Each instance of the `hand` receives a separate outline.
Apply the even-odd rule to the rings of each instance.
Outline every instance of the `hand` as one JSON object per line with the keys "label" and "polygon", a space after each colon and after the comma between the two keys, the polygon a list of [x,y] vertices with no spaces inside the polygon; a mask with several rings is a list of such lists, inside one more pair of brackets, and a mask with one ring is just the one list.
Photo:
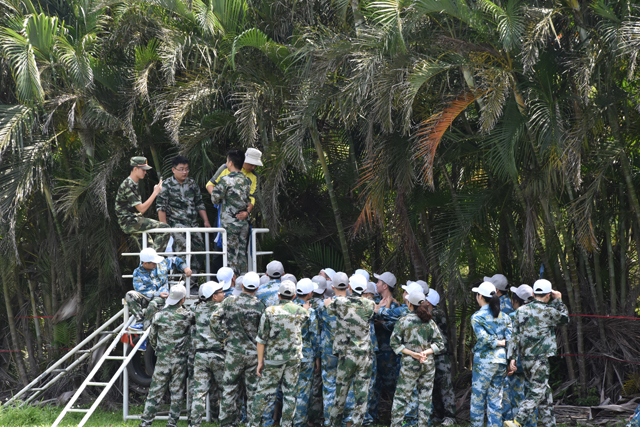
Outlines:
{"label": "hand", "polygon": [[321,365],[321,360],[320,358],[316,358],[315,361],[315,368],[314,372],[318,373],[319,371],[320,373]]}
{"label": "hand", "polygon": [[170,294],[166,292],[162,292],[161,294],[160,292],[160,297],[163,298],[167,298],[169,295]]}
{"label": "hand", "polygon": [[509,366],[508,372],[508,376],[510,376],[514,373],[515,373],[517,369],[516,362],[515,360],[511,360]]}
{"label": "hand", "polygon": [[184,274],[188,277],[190,277],[192,275],[192,271],[189,267],[185,267],[184,270]]}
{"label": "hand", "polygon": [[303,308],[307,309],[308,311],[311,307],[311,305],[309,301],[307,301],[303,304]]}
{"label": "hand", "polygon": [[554,300],[555,299],[562,299],[562,295],[561,292],[552,290],[551,294]]}
{"label": "hand", "polygon": [[326,308],[332,301],[332,299],[331,298],[328,298],[324,299],[323,303]]}
{"label": "hand", "polygon": [[154,186],[154,189],[153,194],[157,196],[162,190],[162,179],[161,179],[158,184]]}
{"label": "hand", "polygon": [[247,211],[243,211],[235,215],[238,220],[246,220],[248,218],[249,214]]}
{"label": "hand", "polygon": [[263,361],[259,361],[257,367],[257,373],[258,377],[262,377],[262,371],[264,367],[264,365]]}
{"label": "hand", "polygon": [[385,307],[388,308],[390,308],[390,306],[393,300],[394,301],[396,300],[392,298],[387,298],[385,303]]}
{"label": "hand", "polygon": [[505,347],[506,345],[506,340],[498,340],[497,343],[497,347]]}
{"label": "hand", "polygon": [[[402,305],[394,298],[392,298],[392,301],[399,305]],[[390,303],[389,304],[390,306]]]}
{"label": "hand", "polygon": [[211,226],[208,220],[205,220],[204,223],[204,227],[209,228],[211,228]]}

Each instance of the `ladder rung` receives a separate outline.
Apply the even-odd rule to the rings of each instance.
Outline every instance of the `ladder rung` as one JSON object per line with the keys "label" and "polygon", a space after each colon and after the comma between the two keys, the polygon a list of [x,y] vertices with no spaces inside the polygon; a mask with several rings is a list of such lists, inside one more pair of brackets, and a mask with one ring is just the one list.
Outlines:
{"label": "ladder rung", "polygon": [[46,389],[44,388],[33,388],[30,390],[35,391],[42,391]]}
{"label": "ladder rung", "polygon": [[106,356],[105,359],[108,360],[124,360],[127,358],[124,356]]}
{"label": "ladder rung", "polygon": [[77,353],[84,354],[84,353],[88,353],[92,350],[78,350]]}
{"label": "ladder rung", "polygon": [[107,335],[111,335],[117,333],[116,331],[103,331],[101,332],[100,333],[100,334]]}
{"label": "ladder rung", "polygon": [[87,412],[90,410],[86,409],[68,409],[67,412],[78,412],[80,413]]}
{"label": "ladder rung", "polygon": [[58,368],[60,369],[55,369],[50,372],[67,372],[67,369],[65,368]]}
{"label": "ladder rung", "polygon": [[103,387],[108,385],[110,383],[102,382],[88,382],[87,385],[90,386],[99,386]]}

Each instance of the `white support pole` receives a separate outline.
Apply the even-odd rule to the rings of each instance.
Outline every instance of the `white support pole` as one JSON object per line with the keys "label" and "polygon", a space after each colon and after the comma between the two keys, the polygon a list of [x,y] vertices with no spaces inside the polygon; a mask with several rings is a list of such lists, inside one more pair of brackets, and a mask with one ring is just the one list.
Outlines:
{"label": "white support pole", "polygon": [[[123,375],[123,389],[122,393],[123,397],[123,420],[126,422],[129,412],[129,385],[128,370],[124,368]],[[129,316],[129,311],[128,306],[125,300],[123,298],[122,302],[124,306],[124,319],[123,323],[124,325],[128,324]],[[123,342],[123,357],[127,357],[127,344]]]}
{"label": "white support pole", "polygon": [[210,282],[211,278],[210,273],[211,275],[210,266],[210,253],[209,255],[210,247],[210,234],[207,232],[208,233],[204,233],[205,239],[205,252],[207,252],[205,256],[206,256],[206,274],[207,272],[206,280]]}
{"label": "white support pole", "polygon": [[226,230],[223,229],[221,233],[222,237],[223,247],[223,266],[228,266],[228,254],[227,235]]}
{"label": "white support pole", "polygon": [[[186,234],[186,249],[187,253],[186,258],[186,262],[188,267],[191,268],[191,231],[187,231]],[[186,289],[188,290],[187,295],[191,295],[191,281],[190,277],[186,277]]]}

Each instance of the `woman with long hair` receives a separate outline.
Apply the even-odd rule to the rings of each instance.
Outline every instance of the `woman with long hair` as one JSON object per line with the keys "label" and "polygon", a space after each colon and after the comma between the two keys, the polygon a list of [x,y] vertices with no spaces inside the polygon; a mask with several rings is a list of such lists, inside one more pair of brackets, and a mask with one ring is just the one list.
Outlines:
{"label": "woman with long hair", "polygon": [[403,421],[406,409],[416,388],[418,392],[418,427],[427,427],[431,415],[432,405],[431,398],[435,372],[434,354],[444,351],[444,343],[439,330],[432,318],[431,313],[425,301],[426,297],[422,291],[416,290],[408,294],[406,299],[409,312],[396,322],[390,341],[391,347],[396,354],[401,354],[402,362],[393,402],[391,427],[402,427]]}
{"label": "woman with long hair", "polygon": [[501,312],[499,296],[494,285],[489,282],[484,282],[471,290],[476,294],[476,300],[481,308],[471,316],[471,323],[477,342],[473,349],[474,353],[472,384],[471,406],[470,411],[471,427],[482,427],[484,423],[485,411],[487,415],[487,427],[502,427],[502,390],[507,371],[507,346],[511,336],[511,322],[509,317]]}

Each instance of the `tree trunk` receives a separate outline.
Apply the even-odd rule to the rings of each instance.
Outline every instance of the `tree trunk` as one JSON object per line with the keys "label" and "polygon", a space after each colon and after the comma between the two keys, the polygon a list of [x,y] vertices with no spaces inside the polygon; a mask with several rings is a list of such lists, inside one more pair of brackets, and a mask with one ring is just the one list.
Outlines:
{"label": "tree trunk", "polygon": [[82,284],[82,258],[81,253],[78,258],[76,276],[76,294],[78,301],[78,308],[76,316],[76,344],[78,344],[82,341],[83,337],[83,315]]}
{"label": "tree trunk", "polygon": [[37,347],[37,351],[39,362],[42,362],[44,359],[42,348],[43,350],[43,342],[39,316],[36,306],[35,297],[35,292],[34,285],[32,280],[27,279],[30,295],[30,299],[32,311],[34,319],[34,325],[36,336]]}
{"label": "tree trunk", "polygon": [[626,228],[626,221],[623,215],[620,213],[618,222],[619,234],[620,264],[619,272],[620,270],[620,309],[622,314],[625,315],[625,310],[627,293],[626,273],[627,269],[626,262],[627,241]]}
{"label": "tree trunk", "polygon": [[610,311],[613,316],[617,313],[617,297],[615,277],[615,270],[614,259],[613,255],[611,231],[609,222],[604,228],[605,232],[608,255],[609,284],[610,290]]}
{"label": "tree trunk", "polygon": [[22,385],[28,385],[28,380],[26,372],[26,369],[23,358],[22,351],[16,326],[14,316],[13,309],[11,305],[10,296],[6,277],[0,273],[0,280],[2,283],[5,302],[10,332],[16,363],[20,383],[21,381]]}
{"label": "tree trunk", "polygon": [[338,235],[344,259],[346,271],[350,272],[353,271],[351,264],[346,237],[343,227],[336,197],[331,177],[326,160],[315,121],[314,119],[314,125],[311,130],[311,134],[319,160],[320,161],[328,191],[336,223]]}

